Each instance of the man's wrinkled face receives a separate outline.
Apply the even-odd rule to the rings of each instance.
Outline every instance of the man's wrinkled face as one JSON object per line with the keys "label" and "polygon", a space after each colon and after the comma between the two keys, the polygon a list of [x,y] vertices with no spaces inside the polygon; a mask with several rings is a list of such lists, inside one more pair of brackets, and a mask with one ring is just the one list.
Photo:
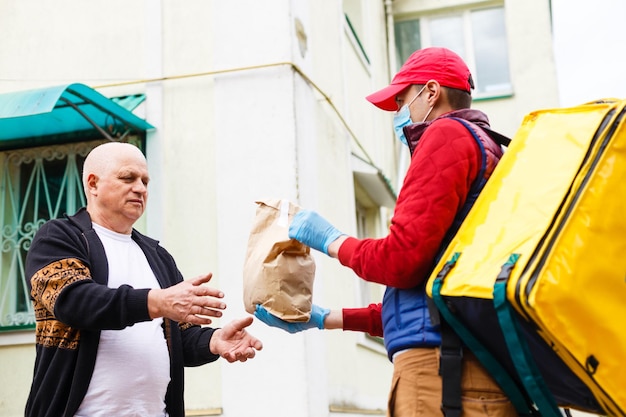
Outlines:
{"label": "man's wrinkled face", "polygon": [[149,176],[146,161],[131,154],[116,159],[106,168],[103,174],[97,181],[97,196],[96,201],[101,213],[112,220],[125,218],[134,223],[143,213],[147,204]]}

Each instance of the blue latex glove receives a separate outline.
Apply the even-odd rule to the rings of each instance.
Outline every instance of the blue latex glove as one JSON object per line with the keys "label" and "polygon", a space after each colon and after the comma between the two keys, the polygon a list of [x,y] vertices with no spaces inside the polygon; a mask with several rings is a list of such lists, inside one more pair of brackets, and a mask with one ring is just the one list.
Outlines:
{"label": "blue latex glove", "polygon": [[289,322],[281,319],[268,312],[263,306],[257,304],[254,316],[266,324],[270,326],[279,328],[293,334],[298,332],[316,327],[320,329],[324,329],[324,320],[331,310],[322,308],[316,305],[312,305],[312,309],[309,322]]}
{"label": "blue latex glove", "polygon": [[288,235],[290,239],[295,239],[308,246],[324,253],[328,256],[328,246],[343,234],[320,215],[313,211],[309,210],[300,210],[294,217],[289,227]]}

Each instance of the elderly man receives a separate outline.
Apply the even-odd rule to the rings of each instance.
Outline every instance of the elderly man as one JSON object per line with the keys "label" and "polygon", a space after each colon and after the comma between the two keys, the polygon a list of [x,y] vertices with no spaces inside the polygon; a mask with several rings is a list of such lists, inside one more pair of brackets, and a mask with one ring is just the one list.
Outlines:
{"label": "elderly man", "polygon": [[31,292],[36,314],[36,362],[31,390],[26,406],[25,416],[157,416],[184,417],[183,386],[184,366],[197,366],[217,360],[221,356],[230,362],[247,360],[262,348],[262,343],[245,330],[254,321],[251,316],[233,321],[218,329],[200,326],[211,324],[211,317],[220,317],[225,306],[222,292],[203,285],[211,279],[211,273],[185,282],[171,255],[154,240],[134,230],[133,225],[145,211],[149,176],[145,157],[138,148],[129,144],[113,142],[95,147],[84,162],[83,183],[88,205],[72,216],[47,222],[36,234],[26,259],[26,273],[30,278]]}

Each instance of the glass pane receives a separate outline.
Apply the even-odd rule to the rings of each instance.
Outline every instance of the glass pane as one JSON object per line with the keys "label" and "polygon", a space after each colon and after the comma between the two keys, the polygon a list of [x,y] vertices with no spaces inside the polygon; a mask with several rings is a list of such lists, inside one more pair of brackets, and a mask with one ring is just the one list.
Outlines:
{"label": "glass pane", "polygon": [[397,68],[399,69],[413,52],[421,48],[420,25],[419,20],[408,20],[406,21],[399,21],[394,24],[394,31],[396,50]]}
{"label": "glass pane", "polygon": [[509,92],[513,89],[510,83],[507,43],[504,16],[504,8],[495,8],[475,11],[471,12],[471,20],[476,66],[476,75],[477,92],[482,93],[488,93]]}
{"label": "glass pane", "polygon": [[466,59],[466,55],[463,28],[463,21],[462,16],[449,16],[437,18],[433,18],[430,22],[430,31],[432,46],[443,47],[447,48],[455,52],[464,59]]}
{"label": "glass pane", "polygon": [[343,10],[345,14],[348,18],[351,26],[355,32],[355,34],[358,38],[362,39],[363,31],[363,27],[362,20],[363,22],[362,11],[361,0],[343,0]]}

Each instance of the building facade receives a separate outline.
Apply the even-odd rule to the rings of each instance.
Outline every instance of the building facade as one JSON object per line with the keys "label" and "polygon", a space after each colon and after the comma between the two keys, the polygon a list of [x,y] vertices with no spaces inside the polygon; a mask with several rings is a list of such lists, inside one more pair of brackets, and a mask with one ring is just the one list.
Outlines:
{"label": "building facade", "polygon": [[[548,1],[334,0],[190,0],[182,3],[167,0],[25,1],[0,0],[0,26],[5,34],[0,41],[0,157],[3,222],[0,297],[0,416],[22,416],[34,365],[34,321],[22,268],[30,239],[42,221],[73,211],[85,203],[80,181],[80,167],[89,149],[105,140],[133,141],[145,151],[151,173],[149,205],[137,228],[160,241],[173,255],[186,278],[213,271],[212,285],[225,291],[228,308],[222,321],[245,315],[242,297],[242,272],[248,238],[258,200],[281,198],[318,211],[344,232],[360,236],[384,236],[409,158],[393,135],[391,114],[380,111],[363,98],[388,83],[404,58],[414,49],[433,45],[447,46],[461,54],[471,66],[477,83],[474,106],[488,113],[494,129],[512,136],[528,111],[558,105]],[[250,329],[266,345],[252,362],[232,364],[222,361],[186,371],[186,405],[189,416],[349,416],[384,415],[392,368],[380,340],[352,332],[312,330],[292,335],[256,322]],[[335,261],[317,253],[313,303],[330,308],[357,307],[381,301],[383,287],[365,283]],[[75,109],[89,109],[86,118]]]}

